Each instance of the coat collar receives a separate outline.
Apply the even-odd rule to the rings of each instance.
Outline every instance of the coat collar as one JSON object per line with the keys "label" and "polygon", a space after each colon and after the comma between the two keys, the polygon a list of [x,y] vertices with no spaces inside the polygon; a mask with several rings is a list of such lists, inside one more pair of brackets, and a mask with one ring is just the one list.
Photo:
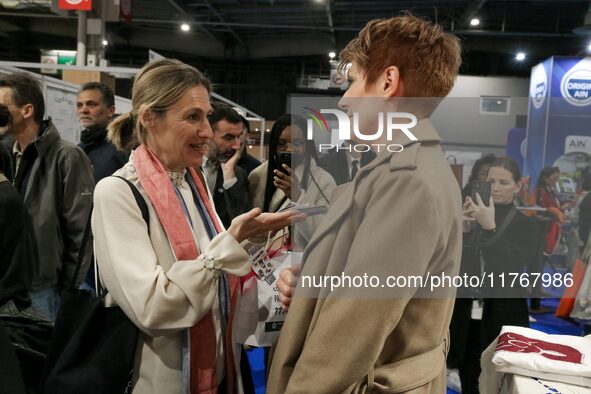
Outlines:
{"label": "coat collar", "polygon": [[395,171],[401,169],[411,169],[416,168],[416,154],[421,144],[426,143],[434,143],[439,144],[443,142],[429,119],[421,119],[411,131],[417,137],[417,141],[411,140],[401,133],[393,139],[392,144],[399,144],[403,146],[404,150],[398,153],[393,153],[389,152],[383,147],[374,160],[360,170],[355,182],[357,184],[361,176],[382,164],[388,161],[391,171]]}
{"label": "coat collar", "polygon": [[32,141],[37,151],[39,156],[43,156],[54,146],[57,141],[61,138],[56,128],[50,118],[42,123],[40,130],[39,136]]}
{"label": "coat collar", "polygon": [[353,181],[337,187],[333,192],[333,196],[341,196],[330,207],[329,211],[326,216],[321,222],[313,237],[306,248],[304,255],[304,262],[307,256],[308,251],[334,227],[339,224],[349,211],[353,203],[355,192],[362,178],[381,165],[388,165],[391,172],[406,169],[415,169],[417,166],[417,154],[422,144],[440,144],[442,140],[429,119],[421,119],[411,131],[417,137],[417,141],[410,140],[405,135],[401,135],[394,139],[391,143],[403,145],[404,150],[398,153],[393,153],[389,152],[385,149],[378,153],[377,157],[373,161],[361,168]]}
{"label": "coat collar", "polygon": [[90,147],[94,145],[99,145],[107,143],[107,134],[108,132],[106,127],[102,127],[95,129],[85,129],[81,131],[80,137],[81,141],[79,145],[84,149]]}

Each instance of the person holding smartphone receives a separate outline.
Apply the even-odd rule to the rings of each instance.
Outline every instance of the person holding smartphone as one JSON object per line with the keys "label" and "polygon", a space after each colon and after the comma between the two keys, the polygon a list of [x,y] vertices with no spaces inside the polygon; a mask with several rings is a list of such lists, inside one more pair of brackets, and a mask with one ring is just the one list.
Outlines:
{"label": "person holding smartphone", "polygon": [[[331,193],[337,185],[331,175],[317,165],[317,157],[313,141],[306,140],[304,119],[288,114],[284,114],[277,119],[272,127],[269,145],[268,160],[252,171],[249,177],[251,198],[254,207],[262,208],[263,212],[276,212],[294,201],[303,206],[329,206]],[[321,220],[321,216],[310,216],[303,222],[297,224],[292,235],[292,242],[301,248],[305,247]]]}
{"label": "person holding smartphone", "polygon": [[[532,219],[517,211],[513,201],[521,186],[521,175],[517,164],[512,158],[504,157],[495,160],[490,166],[486,180],[490,185],[490,197],[487,205],[478,193],[474,193],[476,200],[468,195],[463,206],[464,221],[469,225],[464,228],[474,235],[476,240],[476,253],[472,259],[462,259],[461,272],[481,275],[481,273],[492,274],[498,279],[500,273],[509,278],[511,273],[523,273],[525,267],[534,256],[532,246],[539,241],[535,238],[541,235]],[[529,316],[525,288],[518,286],[502,287],[498,281],[496,286],[486,288],[479,294],[459,288],[452,322],[450,327],[452,342],[451,347],[459,372],[463,394],[478,393],[478,380],[480,373],[480,354],[499,334],[502,326],[509,325],[529,327]]]}
{"label": "person holding smartphone", "polygon": [[[454,312],[450,327],[450,350],[447,358],[448,378],[448,386],[452,388],[459,383],[459,360],[462,359],[465,352],[465,343],[464,338],[468,330],[463,318],[463,310],[469,310],[472,306],[472,299],[459,297],[455,300]],[[494,154],[488,154],[477,160],[472,167],[470,175],[466,184],[462,190],[462,204],[468,196],[474,196],[475,193],[474,186],[475,181],[481,183],[486,181],[491,164],[498,159]],[[468,227],[463,234],[462,243],[461,267],[476,267],[475,261],[479,261],[478,242],[478,234],[474,231],[470,231]],[[471,226],[472,222],[463,222],[467,226]],[[461,315],[459,319],[455,317],[457,314]],[[485,201],[489,201],[489,198],[484,198]],[[471,200],[476,201],[475,196]],[[490,186],[488,193],[490,197]],[[466,272],[468,275],[473,273]]]}

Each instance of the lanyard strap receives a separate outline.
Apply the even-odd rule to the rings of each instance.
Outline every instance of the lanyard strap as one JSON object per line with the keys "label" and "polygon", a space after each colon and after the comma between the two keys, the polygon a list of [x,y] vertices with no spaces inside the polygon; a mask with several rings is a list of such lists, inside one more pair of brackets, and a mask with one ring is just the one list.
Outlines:
{"label": "lanyard strap", "polygon": [[188,208],[180,191],[174,182],[171,181],[172,185],[176,195],[180,203],[184,213],[192,229],[193,228],[194,230],[194,226],[193,224],[189,213]]}
{"label": "lanyard strap", "polygon": [[[217,231],[213,223],[212,219],[209,215],[203,202],[200,197],[192,178],[187,171],[185,178],[191,189],[194,201],[209,237],[211,241],[217,234]],[[231,299],[230,291],[228,281],[226,276],[223,272],[220,276],[218,291],[219,303],[223,318],[222,321],[222,326],[223,332],[225,332],[226,324],[229,318]]]}

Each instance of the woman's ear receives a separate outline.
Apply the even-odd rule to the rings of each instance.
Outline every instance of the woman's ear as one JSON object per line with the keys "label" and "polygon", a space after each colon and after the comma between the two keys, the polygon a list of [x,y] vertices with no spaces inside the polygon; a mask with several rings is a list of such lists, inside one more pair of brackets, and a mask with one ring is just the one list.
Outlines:
{"label": "woman's ear", "polygon": [[389,66],[391,67],[386,68],[382,75],[382,96],[387,98],[391,97],[402,96],[402,82],[400,78],[400,73],[398,67],[394,66]]}
{"label": "woman's ear", "polygon": [[148,108],[140,111],[139,120],[142,126],[147,129],[148,128],[152,128],[154,125],[154,114],[152,110]]}

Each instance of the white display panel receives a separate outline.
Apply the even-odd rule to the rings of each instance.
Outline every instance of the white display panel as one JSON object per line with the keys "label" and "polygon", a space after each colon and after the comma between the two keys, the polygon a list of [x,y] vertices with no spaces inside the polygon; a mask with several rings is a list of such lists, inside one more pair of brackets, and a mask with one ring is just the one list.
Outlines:
{"label": "white display panel", "polygon": [[63,139],[76,144],[80,141],[80,128],[77,120],[76,111],[76,104],[77,90],[61,84],[45,81],[45,90],[44,94],[46,103],[46,117],[51,117],[54,124]]}
{"label": "white display panel", "polygon": [[131,111],[132,107],[131,100],[117,96],[115,96],[115,113],[118,114],[124,114]]}

